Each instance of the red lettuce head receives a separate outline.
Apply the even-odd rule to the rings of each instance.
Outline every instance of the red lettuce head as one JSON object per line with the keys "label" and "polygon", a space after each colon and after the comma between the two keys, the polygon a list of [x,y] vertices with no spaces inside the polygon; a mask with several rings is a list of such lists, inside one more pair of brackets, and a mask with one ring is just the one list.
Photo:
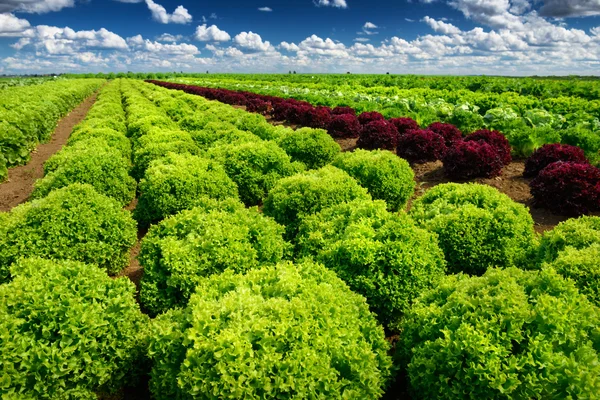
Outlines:
{"label": "red lettuce head", "polygon": [[419,126],[417,122],[411,118],[393,118],[388,121],[391,123],[396,127],[400,135],[402,135],[406,132],[410,130],[420,129],[419,128]]}
{"label": "red lettuce head", "polygon": [[371,122],[379,120],[385,120],[384,116],[381,114],[377,112],[362,112],[358,117],[359,122],[360,122],[363,126],[368,124]]}
{"label": "red lettuce head", "polygon": [[360,148],[369,150],[380,149],[394,150],[397,144],[399,135],[397,130],[394,125],[385,120],[375,120],[363,126],[362,127],[357,146]]}
{"label": "red lettuce head", "polygon": [[558,161],[572,162],[582,164],[589,164],[583,150],[576,146],[564,144],[547,144],[538,149],[526,160],[525,165],[524,177],[529,178],[534,178],[547,166]]}
{"label": "red lettuce head", "polygon": [[475,178],[491,178],[500,175],[503,166],[503,162],[496,148],[483,141],[460,141],[448,150],[443,158],[443,165],[445,173],[449,178],[457,180],[467,180]]}
{"label": "red lettuce head", "polygon": [[332,137],[337,138],[354,138],[358,137],[361,131],[361,126],[356,116],[351,114],[341,114],[339,115],[333,115],[331,119],[327,128],[328,132]]}
{"label": "red lettuce head", "polygon": [[428,129],[442,136],[445,140],[447,146],[450,147],[459,141],[463,140],[462,132],[455,126],[451,124],[436,122],[429,125]]}
{"label": "red lettuce head", "polygon": [[547,166],[539,172],[536,178],[531,181],[530,188],[534,201],[535,206],[549,209],[553,213],[572,216],[577,216],[600,210],[600,169],[586,163],[581,163],[558,161]]}
{"label": "red lettuce head", "polygon": [[504,165],[508,165],[512,161],[511,152],[511,148],[509,143],[505,136],[500,133],[501,132],[483,129],[466,136],[465,141],[482,141],[487,143],[496,148],[500,156],[501,160]]}
{"label": "red lettuce head", "polygon": [[353,108],[349,107],[341,106],[337,106],[332,110],[332,114],[335,115],[339,115],[348,114],[356,116],[356,112]]}
{"label": "red lettuce head", "polygon": [[408,131],[399,137],[396,151],[398,156],[412,163],[422,163],[439,160],[443,157],[447,150],[444,138],[440,135],[430,130],[414,129]]}

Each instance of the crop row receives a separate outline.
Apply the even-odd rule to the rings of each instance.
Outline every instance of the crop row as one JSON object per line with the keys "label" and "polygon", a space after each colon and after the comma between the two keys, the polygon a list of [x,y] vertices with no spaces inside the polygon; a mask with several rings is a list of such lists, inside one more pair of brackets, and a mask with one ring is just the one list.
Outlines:
{"label": "crop row", "polygon": [[[413,173],[407,162],[386,150],[343,152],[323,130],[307,128],[295,130],[269,124],[264,117],[199,97],[131,80],[118,80],[104,87],[86,120],[76,128],[67,147],[47,162],[47,174],[36,186],[36,199],[0,216],[0,346],[4,362],[0,395],[9,398],[86,398],[138,384],[141,374],[150,374],[149,388],[154,398],[380,398],[398,373],[405,375],[414,398],[591,397],[600,390],[597,333],[600,277],[596,261],[600,253],[600,217],[571,219],[538,238],[528,210],[491,187],[473,184],[438,185],[413,202],[410,212],[403,211],[414,192]],[[140,246],[139,262],[144,268],[139,297],[143,315],[135,301],[135,286],[125,278],[110,279],[125,268],[136,234],[136,223],[150,227]],[[138,203],[133,213],[122,209],[137,191]],[[532,174],[549,160],[551,154],[530,167]],[[400,338],[393,352],[385,334]]]}
{"label": "crop row", "polygon": [[425,126],[438,121],[453,124],[466,133],[485,128],[503,132],[509,140],[516,154],[520,156],[527,156],[536,148],[544,144],[560,142],[567,143],[578,140],[593,144],[598,149],[600,141],[600,100],[590,101],[574,97],[547,98],[542,100],[529,96],[521,96],[515,93],[476,93],[469,91],[458,91],[423,89],[399,89],[392,87],[370,87],[359,90],[353,87],[341,87],[326,83],[316,84],[307,83],[279,85],[277,79],[271,82],[259,81],[241,83],[232,78],[214,78],[210,76],[196,79],[176,78],[173,82],[240,91],[247,91],[272,96],[291,98],[329,107],[346,106],[354,108],[357,112],[376,111],[382,113],[386,118],[407,117],[413,118],[421,125]]}
{"label": "crop row", "polygon": [[[423,129],[412,118],[394,118],[387,120],[378,112],[366,112],[356,116],[356,111],[348,107],[337,107],[333,109],[326,106],[314,106],[305,102],[245,92],[238,92],[156,81],[149,81],[159,86],[175,89],[236,105],[243,105],[249,111],[267,114],[272,118],[315,128],[324,128],[335,138],[358,138],[357,146],[366,150],[383,149],[392,150],[412,164],[442,160],[446,175],[452,180],[461,181],[477,178],[490,178],[500,175],[503,167],[511,163],[511,146],[505,137],[497,131],[480,130],[464,136],[458,128],[450,124],[436,122]],[[589,159],[598,162],[598,147],[592,146],[582,138],[576,137],[576,143],[584,147],[585,156],[580,148],[566,144],[558,147],[566,151],[553,154],[537,172],[554,162],[563,161],[582,165],[568,165],[543,174],[531,183],[532,191],[536,205],[546,207],[557,213],[572,215],[581,215],[600,209],[600,170],[590,164]],[[556,144],[542,146],[531,155],[534,159],[545,153],[547,148],[553,149]],[[538,174],[525,173],[527,178],[536,178]]]}
{"label": "crop row", "polygon": [[7,167],[23,164],[29,160],[30,153],[38,143],[48,140],[60,118],[96,90],[105,81],[96,79],[80,79],[74,80],[49,81],[39,85],[31,86],[14,87],[2,90],[0,102],[0,183],[7,177]]}
{"label": "crop row", "polygon": [[[529,96],[541,99],[545,99],[561,97],[578,97],[589,100],[600,100],[600,83],[597,79],[585,77],[553,78],[496,77],[486,76],[438,76],[362,74],[358,75],[338,74],[212,74],[208,77],[204,74],[168,74],[161,74],[169,79],[176,78],[216,79],[221,80],[225,79],[239,83],[278,82],[284,85],[296,85],[314,87],[336,86],[361,92],[374,88],[378,90],[382,88],[413,89],[427,89],[451,91],[467,90],[472,92],[500,94],[510,92],[525,96]],[[137,76],[138,79],[162,79],[155,76],[149,77]]]}

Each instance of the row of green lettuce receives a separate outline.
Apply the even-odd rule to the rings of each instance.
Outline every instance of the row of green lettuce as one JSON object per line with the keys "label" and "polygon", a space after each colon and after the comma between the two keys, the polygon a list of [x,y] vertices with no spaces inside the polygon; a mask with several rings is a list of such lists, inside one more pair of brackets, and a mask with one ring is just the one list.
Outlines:
{"label": "row of green lettuce", "polygon": [[[539,237],[527,208],[490,187],[472,184],[442,184],[414,201],[409,213],[404,211],[415,190],[414,174],[406,162],[387,150],[344,153],[323,130],[293,129],[269,125],[263,117],[195,96],[130,80],[118,80],[104,87],[86,120],[75,130],[68,146],[47,163],[51,170],[36,186],[49,190],[36,199],[0,216],[0,338],[4,358],[0,394],[5,398],[95,398],[96,394],[138,384],[147,372],[153,398],[380,398],[398,376],[406,375],[409,389],[414,398],[592,398],[600,388],[599,294],[600,217],[572,219]],[[110,279],[125,268],[136,237],[136,223],[151,227],[142,241],[139,260],[144,269],[139,298],[144,315],[135,301],[135,288],[127,278]],[[97,174],[92,163],[128,171],[126,175]],[[137,189],[138,204],[133,213],[122,209]],[[400,337],[393,351],[384,335]],[[56,174],[66,165],[74,163],[78,168]]]}
{"label": "row of green lettuce", "polygon": [[176,78],[169,81],[209,87],[216,87],[308,101],[315,105],[340,106],[350,106],[358,112],[377,111],[388,117],[412,117],[423,127],[438,121],[451,123],[467,133],[483,128],[498,130],[508,137],[516,156],[528,156],[537,148],[546,143],[573,142],[591,149],[595,155],[600,148],[600,100],[590,101],[575,97],[565,97],[538,99],[532,96],[522,96],[512,92],[496,93],[483,93],[464,90],[400,89],[393,87],[342,87],[326,83],[281,83],[276,79],[270,81],[239,79],[237,75],[216,77],[208,76],[193,78]]}
{"label": "row of green lettuce", "polygon": [[[546,78],[474,76],[429,76],[407,75],[362,74],[358,75],[336,74],[211,74],[213,78],[230,78],[234,76],[239,82],[254,81],[273,82],[277,81],[283,84],[325,84],[348,89],[354,88],[360,91],[370,88],[427,89],[452,91],[467,90],[472,92],[501,94],[507,92],[511,92],[524,96],[529,96],[541,99],[545,99],[561,97],[578,97],[588,100],[600,100],[600,81],[593,77],[568,77],[562,78],[550,77]],[[192,77],[205,78],[207,74],[186,74]]]}
{"label": "row of green lettuce", "polygon": [[[293,74],[286,74],[209,74],[217,79],[234,77],[238,81],[243,82],[248,81],[279,82],[287,84],[308,84],[323,83],[348,89],[355,88],[359,90],[375,87],[391,87],[403,89],[413,89],[418,88],[453,91],[462,90],[485,93],[498,93],[513,92],[521,95],[544,99],[562,97],[577,97],[589,100],[600,100],[600,82],[597,77],[586,76],[514,77],[484,76],[452,76],[368,74],[351,75],[347,74],[317,74],[305,73]],[[210,70],[205,73],[151,72],[90,73],[84,74],[64,74],[68,78],[88,78],[111,79],[124,78],[148,80],[167,79],[182,77],[204,78]]]}
{"label": "row of green lettuce", "polygon": [[24,164],[29,160],[31,151],[36,147],[38,143],[47,141],[54,130],[59,119],[71,110],[84,99],[97,90],[104,81],[99,79],[77,79],[73,80],[47,81],[38,85],[13,87],[1,90],[0,103],[0,182],[6,179],[8,167]]}

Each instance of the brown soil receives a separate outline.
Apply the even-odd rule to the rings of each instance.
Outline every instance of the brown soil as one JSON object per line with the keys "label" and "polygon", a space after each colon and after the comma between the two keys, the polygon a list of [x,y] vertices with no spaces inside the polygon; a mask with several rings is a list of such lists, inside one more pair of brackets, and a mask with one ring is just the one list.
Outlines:
{"label": "brown soil", "polygon": [[9,211],[16,206],[26,201],[33,190],[33,185],[36,180],[43,177],[43,166],[46,160],[61,149],[67,141],[72,131],[73,127],[83,120],[94,103],[95,103],[98,92],[97,92],[87,98],[68,114],[59,121],[55,130],[49,142],[39,145],[31,154],[31,159],[26,165],[13,167],[8,170],[8,179],[4,182],[0,184],[0,211]]}
{"label": "brown soil", "polygon": [[[140,282],[143,275],[143,268],[141,267],[137,258],[141,248],[141,242],[145,235],[147,234],[148,228],[138,228],[136,244],[133,247],[130,252],[130,261],[129,266],[124,269],[118,276],[127,276],[136,286],[136,294],[139,303]],[[137,205],[138,199],[136,198],[124,209],[133,212]]]}

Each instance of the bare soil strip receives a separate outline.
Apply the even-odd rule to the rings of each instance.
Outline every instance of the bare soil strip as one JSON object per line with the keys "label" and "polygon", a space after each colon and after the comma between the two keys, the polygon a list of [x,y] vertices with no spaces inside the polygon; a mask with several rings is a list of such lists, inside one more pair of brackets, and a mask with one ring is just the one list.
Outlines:
{"label": "bare soil strip", "polygon": [[68,114],[60,120],[49,142],[39,145],[31,154],[31,159],[26,165],[9,168],[8,173],[8,179],[4,182],[0,184],[0,211],[9,211],[16,206],[26,201],[29,197],[33,190],[33,185],[36,180],[43,177],[43,166],[46,160],[61,149],[66,143],[72,131],[73,127],[83,120],[94,103],[95,103],[98,91],[87,98]]}

